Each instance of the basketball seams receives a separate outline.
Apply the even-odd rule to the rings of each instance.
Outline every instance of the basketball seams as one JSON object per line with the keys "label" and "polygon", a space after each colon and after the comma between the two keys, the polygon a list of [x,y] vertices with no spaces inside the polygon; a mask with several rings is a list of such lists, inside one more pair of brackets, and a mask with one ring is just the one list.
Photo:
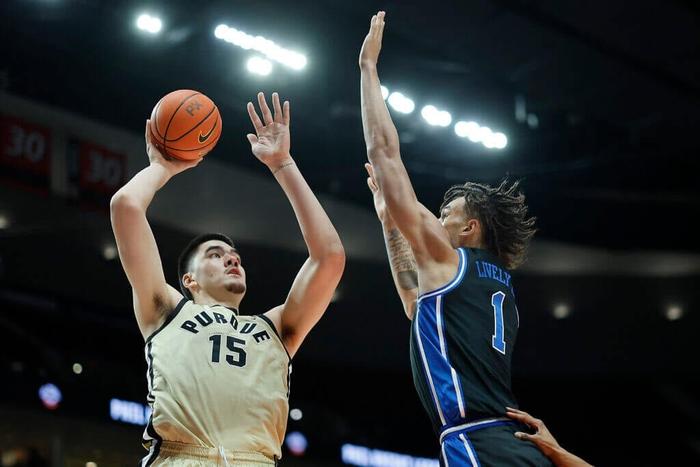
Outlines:
{"label": "basketball seams", "polygon": [[[187,152],[198,151],[218,142],[218,134],[216,138],[212,137],[215,135],[212,135],[211,140],[206,144],[197,148],[189,149],[181,149],[171,148],[172,151],[183,152]],[[215,123],[217,126],[220,120],[217,116],[217,119]]]}
{"label": "basketball seams", "polygon": [[163,141],[164,149],[167,153],[168,150],[167,145],[167,134],[174,118],[178,111],[186,101],[197,95],[202,94],[198,92],[195,92],[182,100],[172,113],[169,121],[164,133],[163,137]]}
{"label": "basketball seams", "polygon": [[[171,144],[169,148],[176,150],[196,150],[199,148],[208,146],[211,142],[212,139],[216,140],[219,135],[214,133],[218,126],[221,120],[219,114],[216,114],[209,117],[214,120],[212,128],[213,131],[211,135],[204,145],[200,145],[203,143],[198,143],[197,148],[192,147],[195,143],[191,144],[187,144],[187,141],[197,138],[194,135],[186,141],[181,142],[184,146],[188,146],[193,149],[181,149],[177,148],[177,144]],[[194,128],[200,127],[199,126]]]}
{"label": "basketball seams", "polygon": [[169,142],[173,142],[178,141],[183,138],[194,130],[196,129],[208,118],[216,111],[218,114],[218,108],[212,103],[213,107],[211,111],[203,118],[198,122],[189,130],[184,133],[179,137],[175,139],[170,140],[166,140]]}

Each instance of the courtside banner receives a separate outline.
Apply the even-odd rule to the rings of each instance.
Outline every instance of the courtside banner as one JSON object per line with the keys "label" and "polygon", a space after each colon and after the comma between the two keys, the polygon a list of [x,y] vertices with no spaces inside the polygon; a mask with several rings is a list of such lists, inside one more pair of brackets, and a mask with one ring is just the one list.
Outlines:
{"label": "courtside banner", "polygon": [[51,131],[47,128],[12,116],[0,116],[0,174],[11,183],[31,188],[37,188],[43,191],[47,191],[50,185],[51,149]]}
{"label": "courtside banner", "polygon": [[87,203],[102,207],[108,206],[109,199],[126,181],[126,156],[115,152],[91,142],[75,138],[71,138],[68,143],[67,157],[68,161],[67,168],[69,192],[70,196]]}

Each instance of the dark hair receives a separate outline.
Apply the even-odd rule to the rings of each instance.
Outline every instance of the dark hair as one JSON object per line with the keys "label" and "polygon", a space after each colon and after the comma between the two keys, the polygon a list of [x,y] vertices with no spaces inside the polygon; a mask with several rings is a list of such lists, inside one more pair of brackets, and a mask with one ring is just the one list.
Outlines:
{"label": "dark hair", "polygon": [[486,248],[500,258],[508,269],[514,269],[523,264],[526,258],[530,241],[536,231],[534,217],[528,217],[528,209],[525,203],[525,197],[519,189],[520,180],[511,183],[506,176],[496,188],[483,184],[471,182],[451,187],[445,194],[440,210],[451,201],[463,196],[465,200],[465,208],[467,215],[477,218],[481,223]]}
{"label": "dark hair", "polygon": [[183,276],[189,271],[191,259],[199,246],[204,243],[211,240],[219,240],[227,244],[232,247],[234,247],[233,241],[226,235],[218,233],[208,233],[197,236],[189,242],[189,243],[181,253],[178,259],[178,280],[180,287],[180,289],[184,296],[191,300],[193,299],[191,292],[186,288],[182,280]]}

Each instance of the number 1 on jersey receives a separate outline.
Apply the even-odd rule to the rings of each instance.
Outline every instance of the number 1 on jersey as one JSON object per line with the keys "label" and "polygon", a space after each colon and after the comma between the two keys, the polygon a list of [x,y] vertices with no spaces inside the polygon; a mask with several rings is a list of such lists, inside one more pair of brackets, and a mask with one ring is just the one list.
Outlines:
{"label": "number 1 on jersey", "polygon": [[506,344],[504,338],[503,304],[506,295],[500,291],[493,294],[491,302],[494,310],[494,323],[495,331],[492,337],[492,347],[501,353],[505,355]]}

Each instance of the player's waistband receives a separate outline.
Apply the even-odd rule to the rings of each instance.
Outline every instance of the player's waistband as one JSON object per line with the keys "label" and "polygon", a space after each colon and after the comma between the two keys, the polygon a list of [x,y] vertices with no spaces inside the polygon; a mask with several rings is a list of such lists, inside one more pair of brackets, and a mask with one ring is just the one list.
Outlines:
{"label": "player's waistband", "polygon": [[513,420],[506,417],[500,417],[496,418],[490,418],[478,420],[469,423],[453,426],[445,427],[441,432],[439,440],[441,445],[445,438],[456,434],[469,432],[495,426],[513,424],[517,423]]}
{"label": "player's waistband", "polygon": [[223,447],[215,448],[205,447],[170,441],[163,441],[161,445],[159,454],[171,454],[206,460],[211,460],[220,461],[221,465],[227,465],[229,464],[242,467],[275,466],[277,463],[274,458],[270,458],[259,452],[245,451],[235,451],[224,449]]}

